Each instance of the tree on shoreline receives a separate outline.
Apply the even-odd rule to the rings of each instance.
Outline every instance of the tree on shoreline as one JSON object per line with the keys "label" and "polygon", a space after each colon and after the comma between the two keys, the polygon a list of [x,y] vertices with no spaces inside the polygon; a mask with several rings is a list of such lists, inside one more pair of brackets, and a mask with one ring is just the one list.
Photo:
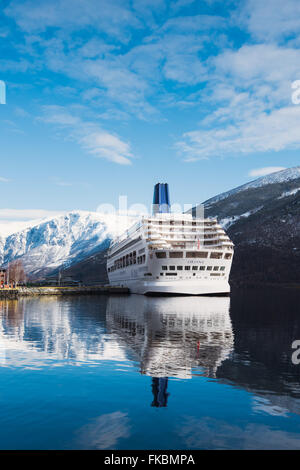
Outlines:
{"label": "tree on shoreline", "polygon": [[26,275],[25,273],[23,264],[21,260],[15,260],[9,264],[8,268],[7,268],[9,280],[10,283],[14,283],[16,285],[27,282],[26,281]]}

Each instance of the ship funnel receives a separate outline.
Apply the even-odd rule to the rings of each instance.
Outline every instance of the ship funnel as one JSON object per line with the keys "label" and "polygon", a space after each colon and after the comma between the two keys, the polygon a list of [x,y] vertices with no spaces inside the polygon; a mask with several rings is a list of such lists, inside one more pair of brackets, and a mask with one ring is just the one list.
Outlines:
{"label": "ship funnel", "polygon": [[154,215],[158,213],[169,213],[170,211],[169,191],[167,183],[157,183],[154,188],[153,205],[153,213]]}

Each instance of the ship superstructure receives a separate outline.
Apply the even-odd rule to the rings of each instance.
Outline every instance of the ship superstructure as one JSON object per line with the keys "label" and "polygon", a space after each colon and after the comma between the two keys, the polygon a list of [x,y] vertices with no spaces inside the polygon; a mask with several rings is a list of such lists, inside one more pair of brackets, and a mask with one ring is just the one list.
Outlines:
{"label": "ship superstructure", "polygon": [[170,212],[168,185],[158,183],[154,188],[153,216],[145,216],[111,244],[108,253],[107,268],[110,285],[128,287],[132,293],[147,294],[187,294],[191,295],[212,294],[225,294],[230,292],[230,287],[228,282],[233,256],[233,244],[219,224],[216,219],[195,218],[190,214],[175,214]]}

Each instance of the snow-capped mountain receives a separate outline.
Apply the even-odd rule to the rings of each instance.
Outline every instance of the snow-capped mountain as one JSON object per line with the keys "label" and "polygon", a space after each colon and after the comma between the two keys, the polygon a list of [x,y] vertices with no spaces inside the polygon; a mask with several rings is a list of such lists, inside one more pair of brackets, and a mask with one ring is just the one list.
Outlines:
{"label": "snow-capped mountain", "polygon": [[214,197],[204,202],[205,212],[205,216],[213,217],[217,217],[222,226],[227,230],[232,225],[239,221],[240,219],[247,218],[252,215],[259,212],[270,205],[274,205],[276,199],[283,199],[297,194],[300,187],[300,167],[293,168],[279,171],[238,187]]}
{"label": "snow-capped mountain", "polygon": [[281,183],[286,183],[290,181],[296,180],[300,178],[300,166],[295,167],[279,171],[272,173],[266,176],[261,177],[255,180],[245,184],[226,192],[220,194],[210,199],[205,202],[205,205],[208,209],[212,205],[219,201],[227,198],[235,194],[251,189],[258,188],[269,185]]}
{"label": "snow-capped mountain", "polygon": [[18,258],[22,260],[26,272],[31,276],[37,277],[50,272],[60,266],[66,267],[71,264],[89,256],[95,251],[99,251],[107,248],[111,239],[122,232],[132,222],[132,218],[127,218],[111,214],[102,214],[95,212],[72,211],[23,230],[0,240],[0,253],[2,265],[6,265],[13,260]]}
{"label": "snow-capped mountain", "polygon": [[217,217],[220,223],[226,230],[235,245],[235,252],[231,275],[231,279],[242,283],[271,282],[295,282],[300,281],[300,166],[274,173],[210,199],[204,203],[206,217]]}

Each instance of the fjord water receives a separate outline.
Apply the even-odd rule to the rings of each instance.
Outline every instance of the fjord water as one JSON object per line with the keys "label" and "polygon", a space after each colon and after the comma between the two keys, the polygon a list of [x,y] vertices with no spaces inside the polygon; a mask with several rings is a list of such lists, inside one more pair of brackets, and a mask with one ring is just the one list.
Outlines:
{"label": "fjord water", "polygon": [[300,366],[292,363],[292,342],[300,337],[300,290],[281,289],[273,290],[233,290],[231,297],[174,297],[156,298],[140,296],[94,296],[25,298],[0,302],[0,449],[289,449],[300,448]]}

